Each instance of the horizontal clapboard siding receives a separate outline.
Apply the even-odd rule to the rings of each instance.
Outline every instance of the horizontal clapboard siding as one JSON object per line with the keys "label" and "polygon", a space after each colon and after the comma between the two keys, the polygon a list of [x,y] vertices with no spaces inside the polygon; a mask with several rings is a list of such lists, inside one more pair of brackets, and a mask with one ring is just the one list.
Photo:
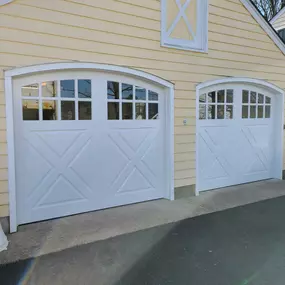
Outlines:
{"label": "horizontal clapboard siding", "polygon": [[[0,216],[8,215],[7,155],[6,134],[4,84],[4,70],[15,67],[45,63],[76,60],[120,65],[138,69],[157,75],[175,83],[175,155],[175,187],[196,184],[195,153],[195,89],[197,84],[206,81],[231,76],[239,76],[256,78],[267,80],[285,89],[285,59],[282,53],[244,7],[239,0],[210,0],[209,14],[209,50],[208,54],[165,48],[160,47],[160,0],[106,0],[102,1],[86,0],[53,0],[49,1],[27,0],[19,0],[0,8]],[[182,125],[185,118],[188,122],[187,126]]]}

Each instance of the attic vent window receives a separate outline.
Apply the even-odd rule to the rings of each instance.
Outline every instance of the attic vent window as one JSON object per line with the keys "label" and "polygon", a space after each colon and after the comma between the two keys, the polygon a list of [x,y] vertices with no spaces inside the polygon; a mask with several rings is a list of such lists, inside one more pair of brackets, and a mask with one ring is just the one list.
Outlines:
{"label": "attic vent window", "polygon": [[204,52],[207,52],[208,40],[208,0],[161,0],[162,23],[161,28],[162,28],[161,35],[161,46]]}

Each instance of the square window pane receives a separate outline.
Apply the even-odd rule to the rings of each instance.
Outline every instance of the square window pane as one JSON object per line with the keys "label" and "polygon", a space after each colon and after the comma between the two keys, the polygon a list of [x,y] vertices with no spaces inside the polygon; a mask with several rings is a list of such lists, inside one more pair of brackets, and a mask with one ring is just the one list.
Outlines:
{"label": "square window pane", "polygon": [[57,101],[51,100],[45,100],[42,102],[43,116],[43,120],[57,120]]}
{"label": "square window pane", "polygon": [[36,121],[39,120],[39,101],[37,100],[22,100],[23,119],[23,120],[27,121],[36,120]]}
{"label": "square window pane", "polygon": [[206,94],[203,94],[199,96],[199,102],[204,103],[206,102]]}
{"label": "square window pane", "polygon": [[57,97],[57,81],[51,81],[49,82],[42,82],[42,97]]}
{"label": "square window pane", "polygon": [[248,119],[249,116],[248,115],[249,109],[247,105],[243,105],[242,108],[242,118],[244,119]]}
{"label": "square window pane", "polygon": [[250,106],[250,117],[251,119],[255,119],[256,117],[256,106]]}
{"label": "square window pane", "polygon": [[90,120],[92,119],[92,115],[91,102],[78,102],[79,106],[78,104],[79,120]]}
{"label": "square window pane", "polygon": [[264,116],[264,106],[258,106],[258,118],[263,118]]}
{"label": "square window pane", "polygon": [[270,118],[271,116],[271,106],[265,106],[265,118]]}
{"label": "square window pane", "polygon": [[215,113],[216,115],[216,112],[215,105],[209,105],[208,108],[208,119],[215,119],[216,117]]}
{"label": "square window pane", "polygon": [[132,120],[133,118],[133,104],[131,103],[123,103],[122,106],[122,119],[125,120]]}
{"label": "square window pane", "polygon": [[158,101],[158,93],[157,93],[153,91],[149,90],[148,95],[148,99],[151,101]]}
{"label": "square window pane", "polygon": [[226,108],[226,119],[233,119],[233,105],[227,105]]}
{"label": "square window pane", "polygon": [[119,96],[119,84],[118,82],[114,82],[108,81],[107,83],[107,87],[108,99],[117,99],[121,98]]}
{"label": "square window pane", "polygon": [[226,102],[229,103],[233,103],[233,99],[234,93],[232,89],[228,90],[227,91],[227,97]]}
{"label": "square window pane", "polygon": [[266,97],[266,104],[271,104],[271,98],[267,96]]}
{"label": "square window pane", "polygon": [[75,120],[75,102],[73,101],[61,101],[61,119],[64,120]]}
{"label": "square window pane", "polygon": [[252,92],[251,90],[250,95],[250,103],[256,103],[257,101],[257,93],[256,92]]}
{"label": "square window pane", "polygon": [[149,103],[148,106],[149,110],[148,111],[148,119],[151,120],[155,120],[159,118],[159,115],[158,104],[153,103]]}
{"label": "square window pane", "polygon": [[136,103],[136,119],[139,120],[145,120],[146,118],[146,104],[144,103]]}
{"label": "square window pane", "polygon": [[217,94],[217,102],[220,103],[224,103],[225,101],[225,90],[219,90]]}
{"label": "square window pane", "polygon": [[38,97],[39,95],[39,88],[38,84],[30,84],[32,85],[23,86],[21,89],[22,92],[22,96],[29,97]]}
{"label": "square window pane", "polygon": [[199,107],[199,119],[203,120],[206,119],[206,105],[200,104]]}
{"label": "square window pane", "polygon": [[80,79],[82,80],[78,80],[78,97],[81,98],[91,98],[92,89],[91,84],[91,80],[87,79]]}
{"label": "square window pane", "polygon": [[61,80],[60,82],[61,88],[60,93],[61,91],[61,97],[64,98],[74,98],[75,96],[75,81],[73,80]]}
{"label": "square window pane", "polygon": [[122,99],[129,100],[133,100],[133,85],[126,84],[122,84]]}
{"label": "square window pane", "polygon": [[224,109],[225,111],[225,106],[223,105],[218,105],[217,108],[217,119],[223,119],[225,118],[225,114]]}
{"label": "square window pane", "polygon": [[108,105],[108,120],[119,120],[119,112],[120,114],[119,107],[119,103],[113,102],[109,102]]}
{"label": "square window pane", "polygon": [[135,89],[135,99],[140,100],[146,100],[146,90],[145,88],[137,87]]}
{"label": "square window pane", "polygon": [[209,93],[208,94],[208,102],[211,103],[215,103],[216,101],[216,92],[214,91]]}
{"label": "square window pane", "polygon": [[245,90],[243,90],[242,95],[242,103],[249,103],[249,91]]}
{"label": "square window pane", "polygon": [[258,102],[259,104],[263,104],[264,102],[264,95],[262,94],[258,94]]}

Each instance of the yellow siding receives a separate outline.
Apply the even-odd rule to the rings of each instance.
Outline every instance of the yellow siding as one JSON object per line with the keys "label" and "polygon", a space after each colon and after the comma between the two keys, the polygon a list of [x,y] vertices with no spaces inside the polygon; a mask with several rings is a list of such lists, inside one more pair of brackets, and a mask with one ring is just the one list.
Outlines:
{"label": "yellow siding", "polygon": [[273,26],[276,30],[284,29],[285,27],[285,13],[284,13],[272,24]]}
{"label": "yellow siding", "polygon": [[[267,80],[285,89],[285,57],[244,7],[238,0],[211,0],[209,10],[209,50],[208,54],[164,48],[160,47],[160,1],[154,0],[106,0],[102,1],[86,0],[51,0],[47,1],[29,0],[18,0],[0,8],[0,195],[0,216],[8,215],[7,155],[5,126],[4,87],[3,70],[14,67],[43,63],[75,60],[120,65],[138,69],[155,74],[175,83],[175,187],[195,184],[195,87],[198,83],[213,79],[230,76],[245,76]],[[183,118],[188,118],[188,126],[183,125]]]}

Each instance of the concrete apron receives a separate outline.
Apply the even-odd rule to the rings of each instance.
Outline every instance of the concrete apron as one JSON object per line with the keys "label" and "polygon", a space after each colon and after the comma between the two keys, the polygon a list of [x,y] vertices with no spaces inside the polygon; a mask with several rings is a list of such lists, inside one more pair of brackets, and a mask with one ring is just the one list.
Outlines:
{"label": "concrete apron", "polygon": [[173,201],[163,200],[159,200],[87,213],[58,219],[20,226],[17,233],[8,236],[9,244],[8,251],[0,252],[0,264],[3,264],[59,251],[76,246],[110,238],[115,236],[146,229],[170,223],[197,216],[227,209],[260,201],[285,195],[285,181],[269,180],[260,182],[249,184],[225,188],[201,193],[198,197],[192,197],[180,199]]}

